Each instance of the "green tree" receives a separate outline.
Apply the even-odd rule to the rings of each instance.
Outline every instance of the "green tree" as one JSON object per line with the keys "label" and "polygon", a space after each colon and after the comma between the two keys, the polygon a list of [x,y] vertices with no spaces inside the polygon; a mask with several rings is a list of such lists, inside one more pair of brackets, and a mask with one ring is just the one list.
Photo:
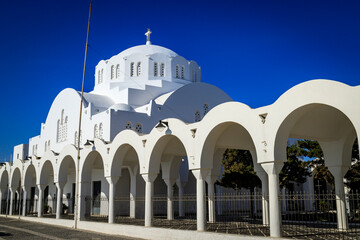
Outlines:
{"label": "green tree", "polygon": [[359,152],[359,147],[357,139],[356,138],[352,151],[352,163],[351,167],[347,173],[346,172],[345,179],[346,179],[345,183],[351,190],[356,191],[360,191],[360,171]]}
{"label": "green tree", "polygon": [[261,186],[261,181],[256,175],[254,170],[252,157],[250,152],[246,150],[230,149],[226,149],[221,162],[224,170],[221,178],[218,183],[222,186],[231,188],[236,189],[244,188],[249,189],[252,193],[255,187]]}
{"label": "green tree", "polygon": [[311,173],[314,178],[314,183],[321,188],[316,188],[315,190],[325,191],[328,185],[333,186],[334,184],[334,179],[328,168],[325,164],[323,152],[318,142],[314,140],[301,139],[297,141],[298,146],[301,150],[301,156],[309,158],[308,165],[312,169],[312,173]]}
{"label": "green tree", "polygon": [[308,169],[308,163],[299,159],[299,157],[303,156],[305,153],[304,149],[300,148],[297,142],[287,147],[287,162],[285,162],[283,167],[279,175],[280,187],[285,187],[291,191],[293,191],[293,182],[299,183],[303,183],[306,181],[306,177],[311,175]]}
{"label": "green tree", "polygon": [[256,175],[254,169],[252,157],[250,152],[246,150],[230,149],[226,149],[225,153],[223,154],[223,158],[221,162],[223,167],[223,173],[221,179],[217,183],[219,185],[237,190],[241,188],[245,188],[250,190],[250,217],[254,217],[254,208],[252,199],[254,194],[254,187],[261,187],[261,181]]}

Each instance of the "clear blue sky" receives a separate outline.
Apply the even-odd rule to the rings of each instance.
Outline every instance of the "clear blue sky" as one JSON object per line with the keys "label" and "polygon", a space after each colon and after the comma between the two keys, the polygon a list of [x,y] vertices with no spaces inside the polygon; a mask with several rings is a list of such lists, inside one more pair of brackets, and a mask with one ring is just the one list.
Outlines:
{"label": "clear blue sky", "polygon": [[[215,1],[149,1],[145,0],[127,1],[94,0],[92,14],[85,91],[92,91],[95,65],[102,59],[106,59],[132,46],[144,44],[146,28],[150,27],[153,33],[151,37],[152,43],[169,48],[188,59],[196,60],[202,68],[203,81],[218,86],[230,95],[234,100],[242,102],[254,108],[271,104],[284,92],[295,85],[308,80],[322,78],[337,80],[353,86],[360,84],[360,1],[303,0],[293,1],[261,0]],[[35,1],[3,0],[0,4],[0,68],[1,76],[0,161],[8,160],[14,145],[28,142],[28,138],[40,134],[40,124],[46,120],[47,114],[53,100],[61,90],[68,87],[80,90],[89,5],[89,0],[49,0]]]}

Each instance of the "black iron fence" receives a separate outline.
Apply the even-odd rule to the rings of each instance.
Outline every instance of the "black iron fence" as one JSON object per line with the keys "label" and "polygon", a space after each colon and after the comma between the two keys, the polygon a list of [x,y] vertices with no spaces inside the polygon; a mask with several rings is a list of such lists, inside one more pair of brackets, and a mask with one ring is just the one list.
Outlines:
{"label": "black iron fence", "polygon": [[[341,197],[332,192],[313,194],[302,192],[284,192],[279,197],[279,201],[281,210],[282,224],[281,228],[283,236],[298,239],[329,239],[329,235],[333,239],[360,239],[360,192],[351,192]],[[227,233],[269,236],[269,230],[268,221],[263,218],[263,207],[268,198],[257,192],[239,192],[216,194],[204,197],[206,220],[206,230],[211,231]],[[164,195],[157,195],[152,198],[153,212],[153,225],[157,227],[196,230],[197,200],[195,195],[174,196],[170,198]],[[145,197],[137,197],[133,199],[129,197],[119,197],[114,199],[114,215],[116,223],[139,225],[144,225]],[[107,198],[95,198],[85,197],[81,199],[85,220],[108,222],[109,202]],[[56,209],[56,198],[44,200],[42,212],[44,217],[55,217]],[[61,216],[73,216],[74,198],[62,198]],[[37,216],[38,210],[38,199],[26,199],[26,215],[31,216]],[[12,203],[13,215],[22,214],[23,202],[17,200]],[[1,206],[1,213],[5,214],[10,211],[10,201],[3,200]],[[345,217],[339,218],[339,203],[345,210]]]}
{"label": "black iron fence", "polygon": [[[286,192],[280,196],[280,200],[282,213],[282,225],[283,237],[302,238],[306,239],[310,236],[314,239],[324,239],[324,236],[331,235],[331,239],[340,239],[344,238],[349,239],[360,239],[360,194],[355,192],[347,194],[338,197],[334,192],[325,192],[313,194],[302,192]],[[338,217],[341,213],[337,207],[341,207],[345,208],[344,217]]]}

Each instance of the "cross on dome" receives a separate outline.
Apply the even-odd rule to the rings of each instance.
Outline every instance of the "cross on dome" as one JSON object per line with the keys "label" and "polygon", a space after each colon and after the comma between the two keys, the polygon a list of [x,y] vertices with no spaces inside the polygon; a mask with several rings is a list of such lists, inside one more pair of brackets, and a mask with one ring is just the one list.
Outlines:
{"label": "cross on dome", "polygon": [[151,44],[150,39],[150,34],[152,33],[150,29],[148,28],[146,33],[145,34],[147,38],[146,44],[149,45]]}

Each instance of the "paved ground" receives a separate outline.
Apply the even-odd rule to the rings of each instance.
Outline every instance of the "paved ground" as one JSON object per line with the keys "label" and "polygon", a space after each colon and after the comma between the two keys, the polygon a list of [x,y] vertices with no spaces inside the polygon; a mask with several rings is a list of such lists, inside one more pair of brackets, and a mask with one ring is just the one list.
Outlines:
{"label": "paved ground", "polygon": [[[283,223],[282,232],[283,237],[291,239],[323,240],[340,240],[360,239],[360,225],[350,224],[350,230],[345,232],[341,232],[336,229],[336,224],[332,223],[302,222],[287,221]],[[270,232],[269,227],[263,226],[260,221],[241,221],[209,223],[206,224],[206,230],[210,232],[226,233],[231,234],[238,234],[254,236],[269,236]],[[153,226],[156,227],[196,231],[196,219],[177,219],[169,221],[164,217],[158,217],[158,216],[153,219]],[[119,224],[144,226],[144,219],[134,219],[127,217],[116,217],[115,222]],[[102,217],[95,216],[87,218],[88,221],[103,222],[107,222],[107,217]],[[99,238],[95,237],[92,239],[127,239],[125,238],[110,238],[110,236],[105,236],[105,238]],[[73,219],[73,215],[63,216],[66,219]],[[55,215],[48,215],[44,217],[55,218]],[[78,238],[74,237],[73,239],[90,239],[88,238]],[[2,229],[2,224],[0,221],[0,229]],[[0,220],[4,220],[1,217]]]}
{"label": "paved ground", "polygon": [[75,230],[69,228],[65,228],[56,226],[38,223],[31,222],[15,219],[10,218],[0,217],[0,240],[7,239],[32,239],[37,240],[50,239],[54,240],[71,239],[75,240],[79,239],[106,240],[134,240],[134,238],[113,236],[111,235],[100,234],[91,232]]}

